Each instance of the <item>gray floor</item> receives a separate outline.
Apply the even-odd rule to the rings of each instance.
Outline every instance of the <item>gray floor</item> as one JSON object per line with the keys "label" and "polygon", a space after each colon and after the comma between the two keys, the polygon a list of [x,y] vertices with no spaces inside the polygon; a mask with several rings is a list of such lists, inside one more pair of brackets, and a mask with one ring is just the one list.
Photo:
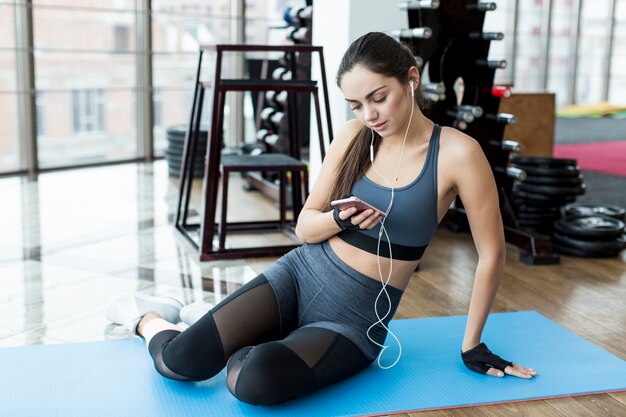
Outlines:
{"label": "gray floor", "polygon": [[588,118],[557,118],[555,128],[555,144],[585,143],[603,141],[615,141],[626,140],[626,119],[602,118]]}
{"label": "gray floor", "polygon": [[[611,141],[626,140],[626,119],[616,119],[604,117],[605,118],[557,118],[555,129],[555,144],[587,143],[601,141]],[[579,197],[576,203],[591,204],[612,204],[626,207],[626,178],[592,172],[584,171],[584,181],[586,185],[586,194]]]}
{"label": "gray floor", "polygon": [[578,198],[576,203],[589,204],[611,204],[626,207],[626,178],[592,172],[584,171],[584,182],[586,186],[586,193]]}

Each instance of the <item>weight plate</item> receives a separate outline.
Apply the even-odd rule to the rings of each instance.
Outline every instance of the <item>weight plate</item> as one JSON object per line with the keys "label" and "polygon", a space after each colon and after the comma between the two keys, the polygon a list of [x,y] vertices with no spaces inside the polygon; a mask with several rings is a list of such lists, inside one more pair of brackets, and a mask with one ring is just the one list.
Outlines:
{"label": "weight plate", "polygon": [[[179,152],[175,149],[171,149],[169,147],[165,149],[165,155],[168,156],[168,155],[176,158],[180,160],[181,159],[182,159],[183,152]],[[205,152],[196,152],[195,157],[196,160],[204,160],[205,156]]]}
{"label": "weight plate", "polygon": [[552,221],[558,219],[561,215],[557,212],[533,212],[529,213],[525,212],[518,212],[516,216],[520,221],[527,220],[537,220]]}
{"label": "weight plate", "polygon": [[540,167],[512,164],[512,166],[521,169],[526,172],[530,176],[541,176],[564,177],[572,177],[577,178],[582,172],[576,167],[571,166],[555,167]]}
{"label": "weight plate", "polygon": [[[168,143],[170,144],[174,144],[182,147],[185,141],[185,136],[169,136],[169,134],[166,138]],[[205,146],[206,148],[207,140],[207,136],[205,135],[199,135],[198,138],[197,143],[198,141],[198,146]]]}
{"label": "weight plate", "polygon": [[591,216],[571,216],[563,218],[555,222],[555,229],[560,233],[571,236],[590,239],[599,238],[609,239],[610,238],[616,238],[622,235],[624,228],[624,222],[609,216],[599,215]]}
{"label": "weight plate", "polygon": [[553,251],[557,253],[569,256],[578,257],[612,257],[617,256],[619,252],[607,253],[601,254],[594,253],[580,249],[574,248],[568,246],[562,245],[554,241],[552,244]]}
{"label": "weight plate", "polygon": [[520,226],[541,226],[545,224],[547,222],[544,220],[538,220],[522,219],[518,219],[518,224],[519,222]]}
{"label": "weight plate", "polygon": [[575,167],[577,164],[577,160],[575,159],[560,158],[540,157],[533,157],[517,156],[509,158],[512,163],[521,165],[525,165],[539,167],[558,167],[571,166]]}
{"label": "weight plate", "polygon": [[567,203],[575,202],[576,196],[569,195],[561,196],[550,196],[542,194],[533,193],[513,188],[513,195],[521,198],[527,201],[538,202],[550,203],[555,206],[561,206]]}
{"label": "weight plate", "polygon": [[566,216],[579,215],[592,215],[599,214],[609,216],[623,221],[625,218],[626,209],[623,207],[615,205],[597,204],[599,205],[585,204],[570,204],[565,207],[565,212]]}
{"label": "weight plate", "polygon": [[576,239],[576,238],[558,233],[554,233],[553,237],[554,241],[562,245],[578,249],[584,250],[591,253],[596,253],[600,255],[607,253],[613,253],[618,252],[626,248],[626,236],[622,235],[610,240],[590,240]]}
{"label": "weight plate", "polygon": [[563,186],[567,187],[576,186],[583,184],[583,176],[582,174],[576,177],[546,176],[538,176],[528,175],[523,182],[527,184],[547,185],[552,186]]}
{"label": "weight plate", "polygon": [[524,183],[520,183],[518,186],[520,191],[526,191],[532,193],[544,194],[550,196],[581,195],[585,193],[585,186],[575,187],[567,187],[553,186],[530,184]]}
{"label": "weight plate", "polygon": [[[188,129],[188,125],[172,125],[166,129],[166,136],[171,137],[177,137],[175,138],[185,137]],[[208,131],[206,129],[202,129],[206,126],[201,126],[200,135],[201,136],[206,136],[208,135]]]}
{"label": "weight plate", "polygon": [[551,206],[531,205],[526,203],[525,204],[521,204],[517,207],[517,211],[521,213],[523,212],[528,213],[555,213],[558,211],[558,207]]}

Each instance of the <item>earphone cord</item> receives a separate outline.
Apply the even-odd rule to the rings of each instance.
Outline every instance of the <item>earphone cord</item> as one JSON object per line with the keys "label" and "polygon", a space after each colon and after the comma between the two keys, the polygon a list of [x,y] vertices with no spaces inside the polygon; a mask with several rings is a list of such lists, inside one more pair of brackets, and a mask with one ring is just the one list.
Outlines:
{"label": "earphone cord", "polygon": [[[371,135],[370,156],[373,170],[386,182],[391,185],[391,199],[381,223],[377,245],[377,260],[379,275],[382,285],[382,287],[375,300],[374,305],[374,310],[378,320],[371,325],[367,330],[366,334],[369,340],[376,345],[382,348],[377,360],[379,367],[383,369],[389,369],[397,364],[400,359],[402,352],[402,346],[398,338],[383,322],[391,312],[391,299],[386,288],[392,275],[393,265],[393,258],[392,254],[391,241],[384,225],[385,221],[391,210],[395,194],[395,183],[397,182],[405,145],[411,123],[414,110],[415,101],[412,94],[411,101],[411,111],[409,121],[405,133],[402,145],[400,157],[396,168],[395,181],[392,183],[375,168],[373,147],[374,137],[374,133],[371,129]],[[398,344],[399,348],[398,356],[392,364],[388,366],[382,366],[381,361],[382,355],[389,346],[378,343],[370,336],[370,331],[380,323],[386,331],[395,339]],[[380,260],[380,245],[383,232],[385,234],[388,244],[390,264],[389,271],[385,280],[383,276]],[[388,307],[384,315],[381,318],[378,308],[378,301],[384,292],[387,299]]]}

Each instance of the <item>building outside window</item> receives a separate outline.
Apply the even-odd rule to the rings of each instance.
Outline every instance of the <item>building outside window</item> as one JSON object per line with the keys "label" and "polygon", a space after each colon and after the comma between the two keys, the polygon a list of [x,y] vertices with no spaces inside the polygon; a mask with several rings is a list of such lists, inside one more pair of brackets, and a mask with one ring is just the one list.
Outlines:
{"label": "building outside window", "polygon": [[104,107],[105,99],[105,94],[103,89],[76,89],[72,91],[72,109],[73,133],[82,133],[101,132],[105,130],[105,111]]}

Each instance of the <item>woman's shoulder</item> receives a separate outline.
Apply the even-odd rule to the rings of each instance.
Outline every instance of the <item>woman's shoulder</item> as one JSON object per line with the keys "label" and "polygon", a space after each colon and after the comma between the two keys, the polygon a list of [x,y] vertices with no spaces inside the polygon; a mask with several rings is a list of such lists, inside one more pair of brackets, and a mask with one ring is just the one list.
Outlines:
{"label": "woman's shoulder", "polygon": [[440,140],[440,152],[443,156],[455,159],[459,158],[464,159],[482,152],[480,145],[474,138],[454,128],[445,126],[441,129]]}

